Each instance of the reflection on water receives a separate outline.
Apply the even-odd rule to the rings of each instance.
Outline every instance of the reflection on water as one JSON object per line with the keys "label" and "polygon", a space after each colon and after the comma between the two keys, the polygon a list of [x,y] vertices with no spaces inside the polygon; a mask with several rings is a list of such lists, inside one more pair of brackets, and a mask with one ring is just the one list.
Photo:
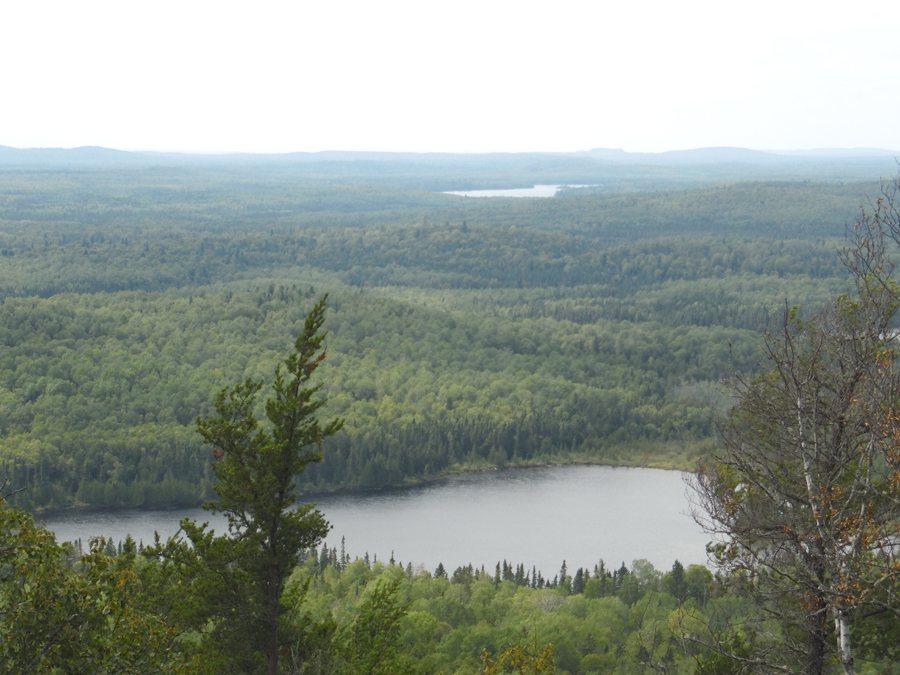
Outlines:
{"label": "reflection on water", "polygon": [[[491,568],[502,559],[543,570],[544,576],[555,574],[565,558],[570,570],[582,566],[592,566],[602,558],[611,566],[645,557],[660,569],[668,569],[676,558],[685,564],[705,563],[705,536],[687,513],[689,505],[681,472],[594,466],[570,466],[488,471],[412,488],[378,490],[351,494],[310,496],[334,526],[327,545],[340,547],[341,537],[346,537],[348,554],[361,557],[367,552],[387,561],[391,554],[404,563],[423,564],[432,571],[440,561],[450,570],[468,563]],[[136,539],[150,544],[157,529],[163,538],[173,535],[184,516],[208,522],[218,531],[224,531],[224,519],[195,508],[158,511],[130,510],[55,514],[44,521],[61,541],[100,535],[120,540],[130,533]]]}

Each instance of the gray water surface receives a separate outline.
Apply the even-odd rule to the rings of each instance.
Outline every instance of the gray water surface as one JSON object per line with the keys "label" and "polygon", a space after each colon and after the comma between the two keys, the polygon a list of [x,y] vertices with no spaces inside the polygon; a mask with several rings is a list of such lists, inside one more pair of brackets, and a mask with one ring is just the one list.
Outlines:
{"label": "gray water surface", "polygon": [[459,191],[449,191],[443,193],[460,196],[480,198],[491,197],[537,198],[547,198],[556,196],[560,188],[565,187],[577,188],[590,186],[586,185],[550,185],[542,184],[527,188],[499,189],[490,189]]}
{"label": "gray water surface", "polygon": [[[669,569],[676,558],[684,564],[706,564],[705,545],[708,539],[690,517],[685,483],[680,472],[598,466],[566,466],[490,471],[462,476],[422,486],[347,494],[309,495],[307,500],[316,502],[334,527],[327,544],[339,548],[343,536],[350,556],[374,555],[386,561],[393,553],[396,560],[433,570],[440,561],[449,571],[468,563],[492,569],[499,560],[536,567],[546,576],[555,574],[565,559],[570,570],[595,565],[602,557],[610,567],[644,557],[660,569]],[[147,544],[157,529],[163,538],[173,535],[183,517],[209,522],[218,532],[224,531],[224,519],[196,508],[158,511],[125,510],[92,512],[67,512],[43,518],[47,527],[65,542],[100,535],[119,540],[129,534]]]}

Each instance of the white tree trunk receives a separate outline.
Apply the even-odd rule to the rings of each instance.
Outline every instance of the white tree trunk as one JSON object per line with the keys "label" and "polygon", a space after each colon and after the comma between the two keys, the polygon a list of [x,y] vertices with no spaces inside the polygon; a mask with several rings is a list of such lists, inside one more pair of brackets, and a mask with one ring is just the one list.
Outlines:
{"label": "white tree trunk", "polygon": [[855,675],[854,662],[850,637],[850,623],[845,611],[838,607],[834,607],[835,621],[835,630],[838,648],[844,675]]}

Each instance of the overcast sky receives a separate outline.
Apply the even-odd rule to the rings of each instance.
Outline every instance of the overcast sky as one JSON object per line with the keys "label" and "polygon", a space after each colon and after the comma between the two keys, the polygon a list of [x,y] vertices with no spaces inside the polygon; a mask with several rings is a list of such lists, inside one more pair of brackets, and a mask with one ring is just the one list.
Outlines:
{"label": "overcast sky", "polygon": [[141,0],[43,2],[31,0],[0,5],[0,144],[21,147],[67,147],[90,145],[142,150],[275,152],[336,150],[449,151],[569,151],[600,147],[658,151],[714,146],[784,149],[874,147],[900,150],[899,13],[895,2],[698,2],[558,1],[552,2],[342,0],[209,2]]}

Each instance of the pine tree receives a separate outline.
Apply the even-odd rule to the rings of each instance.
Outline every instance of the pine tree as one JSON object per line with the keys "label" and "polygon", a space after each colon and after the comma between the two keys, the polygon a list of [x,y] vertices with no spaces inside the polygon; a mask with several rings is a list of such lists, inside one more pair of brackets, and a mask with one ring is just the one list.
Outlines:
{"label": "pine tree", "polygon": [[525,585],[525,571],[524,564],[519,564],[516,568],[515,576],[514,580],[517,586]]}
{"label": "pine tree", "polygon": [[[320,544],[331,527],[313,504],[296,505],[295,478],[311,463],[322,461],[322,441],[340,430],[344,420],[335,419],[322,426],[316,414],[326,400],[317,395],[322,384],[311,385],[309,380],[326,355],[322,345],[328,332],[322,332],[327,294],[309,313],[292,352],[276,370],[272,388],[273,396],[266,401],[265,411],[270,427],[261,430],[255,411],[257,397],[264,383],[251,379],[220,392],[215,401],[216,416],[196,420],[199,433],[212,448],[218,500],[203,505],[208,510],[225,514],[229,534],[217,537],[203,525],[185,519],[181,526],[190,543],[172,540],[164,547],[156,546],[150,552],[168,563],[173,577],[181,574],[190,580],[184,587],[193,590],[192,611],[199,631],[206,636],[210,657],[227,661],[232,668],[255,670],[262,658],[270,675],[278,673],[284,607],[281,601],[287,579],[305,551]],[[324,546],[319,560],[327,563],[331,554]]]}
{"label": "pine tree", "polygon": [[623,560],[622,566],[614,573],[615,590],[618,592],[625,578],[629,573],[629,572]]}
{"label": "pine tree", "polygon": [[574,577],[572,585],[572,590],[573,594],[580,594],[584,592],[586,582],[584,573],[583,569],[579,567]]}
{"label": "pine tree", "polygon": [[570,578],[567,574],[567,567],[565,559],[562,564],[559,576],[558,586],[566,590],[570,590]]}
{"label": "pine tree", "polygon": [[687,593],[687,588],[684,576],[685,572],[683,565],[676,559],[671,571],[666,580],[666,590],[679,601],[683,601],[686,597]]}

